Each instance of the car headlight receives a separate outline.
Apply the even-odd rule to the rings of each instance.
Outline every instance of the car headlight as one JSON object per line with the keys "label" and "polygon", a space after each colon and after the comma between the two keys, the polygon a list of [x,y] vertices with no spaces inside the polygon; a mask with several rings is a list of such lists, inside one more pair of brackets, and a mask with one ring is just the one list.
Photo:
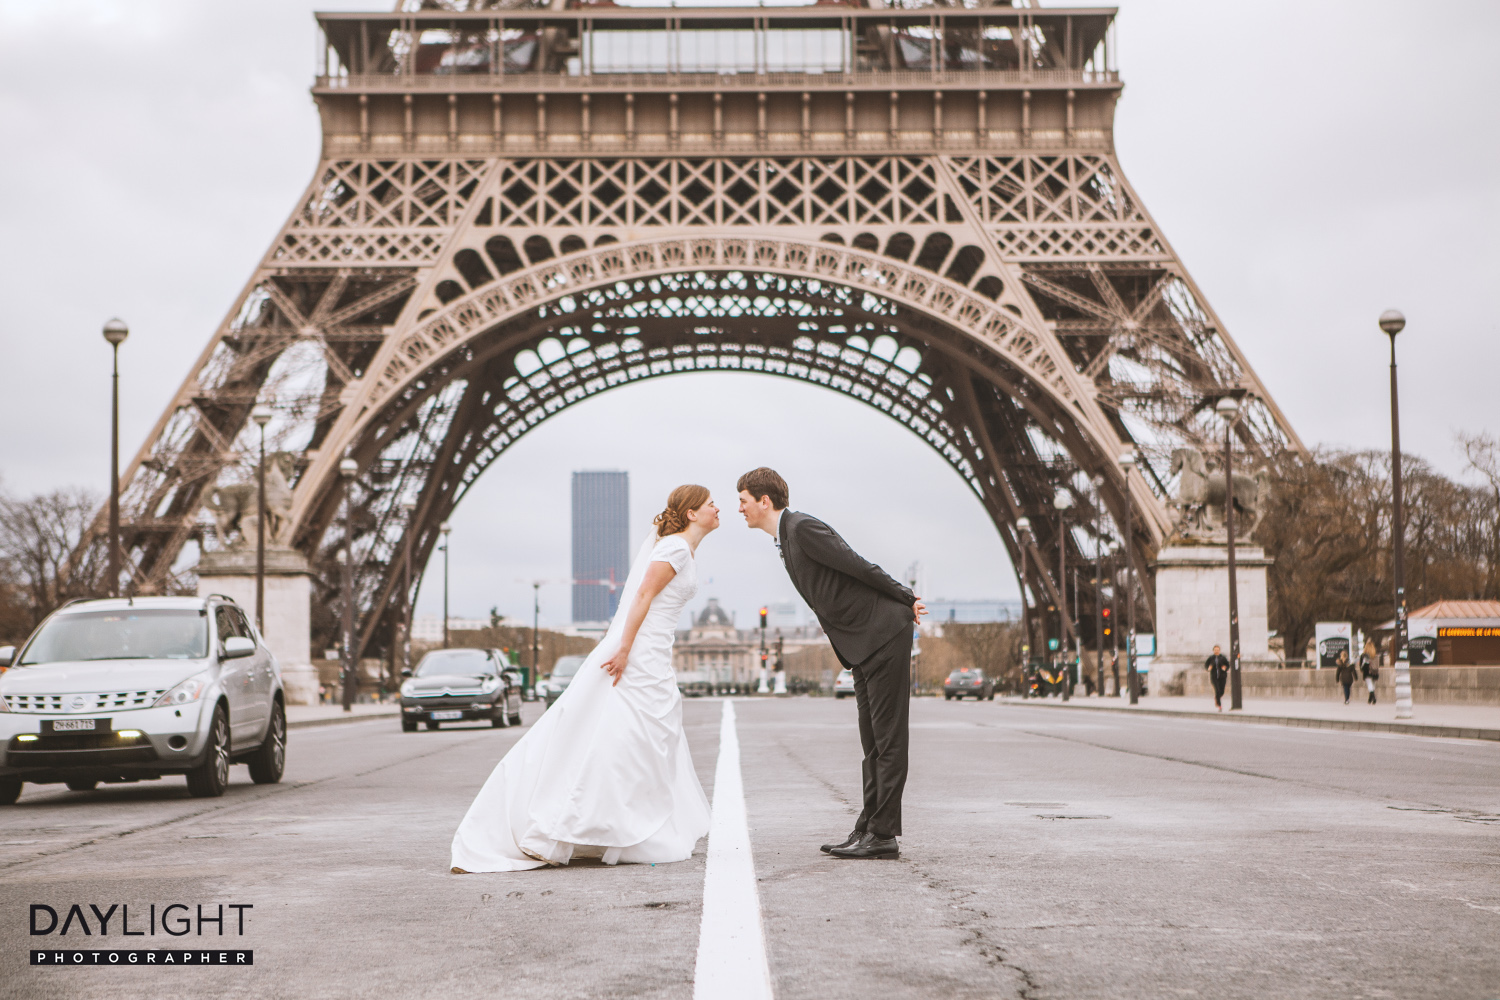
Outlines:
{"label": "car headlight", "polygon": [[404,697],[414,697],[413,692],[413,681],[408,680],[403,682],[400,688],[400,694]]}
{"label": "car headlight", "polygon": [[481,684],[481,692],[487,694],[496,691],[501,685],[500,679],[496,677],[486,677]]}
{"label": "car headlight", "polygon": [[185,705],[199,700],[207,689],[209,682],[207,675],[200,674],[182,681],[164,694],[154,703],[153,707],[169,707]]}

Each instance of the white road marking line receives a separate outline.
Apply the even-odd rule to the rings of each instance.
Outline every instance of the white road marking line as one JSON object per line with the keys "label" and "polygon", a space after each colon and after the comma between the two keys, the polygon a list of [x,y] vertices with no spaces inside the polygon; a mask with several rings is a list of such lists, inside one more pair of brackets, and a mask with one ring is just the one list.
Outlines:
{"label": "white road marking line", "polygon": [[695,969],[694,1000],[769,1000],[773,997],[748,828],[733,700],[724,700],[706,863],[701,930]]}

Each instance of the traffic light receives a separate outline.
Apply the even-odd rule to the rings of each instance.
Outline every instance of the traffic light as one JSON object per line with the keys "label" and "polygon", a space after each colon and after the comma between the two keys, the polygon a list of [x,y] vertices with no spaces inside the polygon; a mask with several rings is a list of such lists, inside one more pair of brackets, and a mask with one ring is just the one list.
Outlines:
{"label": "traffic light", "polygon": [[759,612],[760,624],[760,628],[764,630],[767,626],[768,612],[768,607],[762,607]]}
{"label": "traffic light", "polygon": [[1104,635],[1108,636],[1112,634],[1112,631],[1110,619],[1110,609],[1105,607],[1102,611],[1102,616],[1104,620]]}
{"label": "traffic light", "polygon": [[1055,651],[1059,649],[1059,640],[1055,638],[1048,638],[1047,643],[1049,651]]}

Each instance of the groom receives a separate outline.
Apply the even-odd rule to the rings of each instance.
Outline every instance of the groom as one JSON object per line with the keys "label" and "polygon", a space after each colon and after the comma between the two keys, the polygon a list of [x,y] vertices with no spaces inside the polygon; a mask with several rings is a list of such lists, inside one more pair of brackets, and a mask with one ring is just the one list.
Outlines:
{"label": "groom", "polygon": [[908,769],[908,715],[913,625],[927,611],[919,599],[880,568],[855,553],[832,528],[809,515],[788,510],[788,485],[775,471],[763,467],[744,474],[737,483],[740,510],[750,528],[762,529],[773,537],[794,586],[817,617],[841,664],[853,673],[860,735],[863,748],[863,809],[853,830],[843,843],[823,845],[822,851],[841,858],[897,858],[901,828],[901,800]]}

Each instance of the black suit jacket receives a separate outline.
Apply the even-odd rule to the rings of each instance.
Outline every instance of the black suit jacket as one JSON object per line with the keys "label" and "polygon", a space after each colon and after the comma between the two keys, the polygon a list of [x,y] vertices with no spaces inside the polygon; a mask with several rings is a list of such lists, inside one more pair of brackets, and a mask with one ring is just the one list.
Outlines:
{"label": "black suit jacket", "polygon": [[795,588],[815,614],[839,655],[850,664],[862,663],[903,629],[912,629],[915,595],[876,565],[856,554],[832,528],[807,514],[785,510],[778,525],[778,540],[782,558]]}
{"label": "black suit jacket", "polygon": [[1216,681],[1220,680],[1227,676],[1231,665],[1226,655],[1222,654],[1210,655],[1205,662],[1205,666],[1209,671],[1212,679]]}

